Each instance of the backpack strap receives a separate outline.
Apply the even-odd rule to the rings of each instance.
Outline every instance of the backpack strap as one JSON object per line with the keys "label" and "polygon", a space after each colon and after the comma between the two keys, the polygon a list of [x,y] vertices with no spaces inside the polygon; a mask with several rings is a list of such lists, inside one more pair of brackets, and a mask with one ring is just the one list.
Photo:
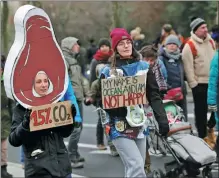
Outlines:
{"label": "backpack strap", "polygon": [[192,52],[193,58],[194,60],[197,56],[197,49],[195,47],[194,43],[190,40],[188,40],[187,43],[189,45]]}
{"label": "backpack strap", "polygon": [[213,50],[216,50],[214,43],[212,39],[210,39],[209,42],[211,43]]}

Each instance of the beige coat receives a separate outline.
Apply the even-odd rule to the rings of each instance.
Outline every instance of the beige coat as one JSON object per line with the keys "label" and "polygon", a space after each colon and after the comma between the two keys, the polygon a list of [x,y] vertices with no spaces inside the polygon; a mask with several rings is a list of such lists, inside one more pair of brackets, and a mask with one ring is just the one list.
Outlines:
{"label": "beige coat", "polygon": [[209,41],[211,38],[209,34],[205,40],[203,40],[199,38],[192,32],[191,33],[191,39],[197,51],[197,57],[193,60],[193,55],[189,45],[187,43],[183,49],[182,54],[182,58],[185,72],[188,84],[190,88],[194,88],[195,87],[200,83],[206,83],[207,85],[209,78],[210,66],[211,60],[212,60],[215,53],[215,52],[210,41]]}

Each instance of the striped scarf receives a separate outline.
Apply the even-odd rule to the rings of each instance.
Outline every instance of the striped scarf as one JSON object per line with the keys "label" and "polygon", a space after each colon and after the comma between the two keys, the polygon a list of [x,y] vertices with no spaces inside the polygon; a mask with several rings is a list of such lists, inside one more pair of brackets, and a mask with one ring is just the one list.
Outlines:
{"label": "striped scarf", "polygon": [[159,87],[159,90],[162,91],[167,90],[167,84],[164,78],[164,77],[161,72],[160,66],[158,61],[156,61],[152,68],[152,70],[155,75],[156,80]]}

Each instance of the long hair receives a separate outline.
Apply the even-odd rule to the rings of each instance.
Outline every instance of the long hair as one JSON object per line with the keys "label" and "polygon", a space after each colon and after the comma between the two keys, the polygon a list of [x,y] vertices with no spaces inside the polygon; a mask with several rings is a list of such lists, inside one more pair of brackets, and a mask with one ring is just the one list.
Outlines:
{"label": "long hair", "polygon": [[[120,59],[121,57],[117,50],[115,50],[112,55],[109,59],[109,61],[111,64],[111,70],[115,72],[114,74],[117,74],[116,67],[116,61]],[[139,57],[139,54],[135,48],[134,47],[132,43],[132,53],[131,58],[136,59],[140,58]]]}

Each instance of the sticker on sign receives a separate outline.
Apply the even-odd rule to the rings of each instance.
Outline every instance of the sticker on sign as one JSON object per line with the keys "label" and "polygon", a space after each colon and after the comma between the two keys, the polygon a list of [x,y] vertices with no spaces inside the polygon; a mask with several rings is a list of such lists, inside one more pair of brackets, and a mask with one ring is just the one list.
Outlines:
{"label": "sticker on sign", "polygon": [[50,128],[62,126],[72,124],[73,122],[73,120],[71,108],[71,102],[69,101],[66,101],[62,102],[57,102],[59,103],[45,105],[34,107],[31,108],[32,111],[30,117],[30,131],[36,131]]}

